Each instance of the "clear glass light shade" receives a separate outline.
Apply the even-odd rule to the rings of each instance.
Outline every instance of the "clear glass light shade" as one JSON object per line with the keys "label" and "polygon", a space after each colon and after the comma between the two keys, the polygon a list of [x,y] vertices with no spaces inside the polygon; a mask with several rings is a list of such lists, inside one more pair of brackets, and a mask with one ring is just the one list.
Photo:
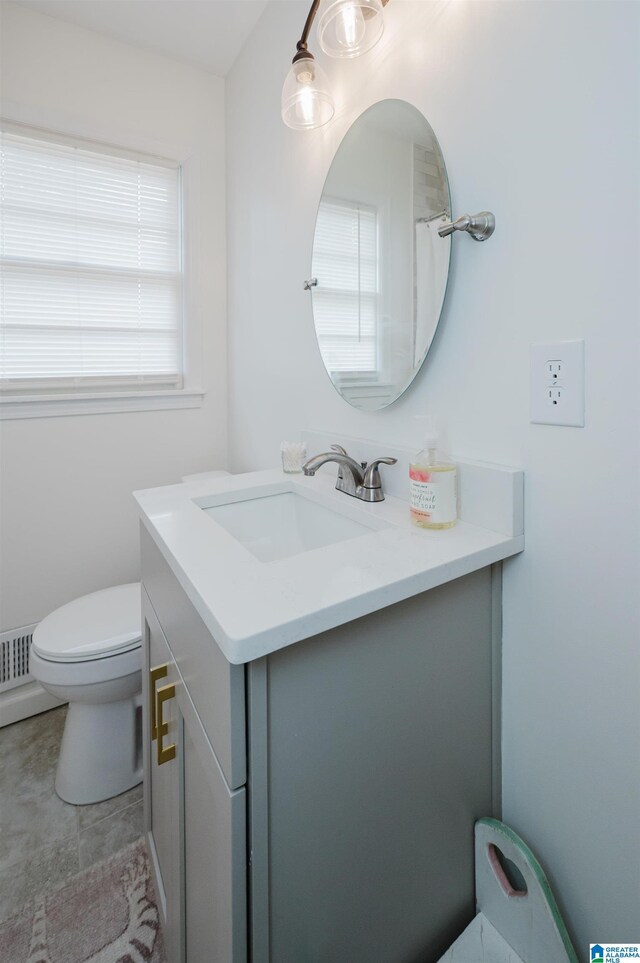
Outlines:
{"label": "clear glass light shade", "polygon": [[384,27],[383,16],[383,8],[381,0],[324,0],[318,22],[318,37],[321,48],[328,55],[337,58],[351,58],[356,57],[370,50],[378,41],[382,35]]}
{"label": "clear glass light shade", "polygon": [[324,72],[318,65],[311,55],[293,64],[285,80],[282,93],[281,110],[284,123],[294,129],[300,130],[317,128],[327,123],[333,116],[335,108],[329,89],[329,82]]}

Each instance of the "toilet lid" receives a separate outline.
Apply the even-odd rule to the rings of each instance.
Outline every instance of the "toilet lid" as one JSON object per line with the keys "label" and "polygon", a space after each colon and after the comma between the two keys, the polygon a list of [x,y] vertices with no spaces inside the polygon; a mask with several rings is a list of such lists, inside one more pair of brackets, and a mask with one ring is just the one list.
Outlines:
{"label": "toilet lid", "polygon": [[70,661],[77,662],[106,657],[135,648],[141,644],[141,598],[140,583],[132,583],[105,589],[79,598],[59,608],[43,619],[33,632],[32,648],[42,658],[54,661]]}

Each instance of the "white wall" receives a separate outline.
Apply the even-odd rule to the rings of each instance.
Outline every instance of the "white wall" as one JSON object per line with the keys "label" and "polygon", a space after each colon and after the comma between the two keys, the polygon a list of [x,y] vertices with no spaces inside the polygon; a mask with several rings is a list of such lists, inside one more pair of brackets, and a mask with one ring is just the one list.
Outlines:
{"label": "white wall", "polygon": [[189,162],[190,213],[186,241],[193,253],[194,286],[190,297],[199,310],[202,334],[191,346],[191,357],[200,360],[206,396],[201,408],[22,420],[2,423],[2,585],[0,591],[0,630],[32,623],[55,607],[82,593],[138,577],[138,532],[132,490],[175,482],[181,474],[226,464],[226,375],[224,137],[224,81],[187,65],[118,42],[8,3],[2,6],[2,113],[7,118]]}
{"label": "white wall", "polygon": [[[504,568],[504,818],[532,844],[549,871],[583,960],[590,940],[638,940],[640,829],[638,582],[638,127],[638,5],[618,2],[391,2],[385,10],[387,28],[381,44],[364,59],[342,64],[324,61],[341,101],[330,126],[311,133],[292,133],[279,121],[280,88],[306,15],[306,3],[271,2],[227,81],[228,144],[230,435],[235,470],[278,464],[278,444],[308,426],[373,438],[380,441],[414,442],[412,416],[432,409],[446,416],[455,453],[525,467],[527,551]],[[456,237],[449,294],[435,344],[414,386],[394,405],[379,414],[353,411],[337,396],[321,365],[303,281],[309,275],[315,211],[333,153],[352,120],[372,102],[389,97],[406,98],[423,111],[435,130],[448,164],[455,215],[490,208],[496,215],[497,231],[486,245]],[[528,347],[535,340],[584,338],[587,346],[587,427],[581,430],[529,424]]]}

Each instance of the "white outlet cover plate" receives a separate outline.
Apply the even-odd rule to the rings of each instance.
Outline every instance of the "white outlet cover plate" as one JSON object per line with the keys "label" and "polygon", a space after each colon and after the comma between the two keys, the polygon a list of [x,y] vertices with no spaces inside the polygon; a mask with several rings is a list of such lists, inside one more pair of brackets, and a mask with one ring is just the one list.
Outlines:
{"label": "white outlet cover plate", "polygon": [[530,397],[531,413],[531,423],[573,427],[585,427],[584,380],[584,340],[533,343],[530,348],[531,380],[531,393]]}

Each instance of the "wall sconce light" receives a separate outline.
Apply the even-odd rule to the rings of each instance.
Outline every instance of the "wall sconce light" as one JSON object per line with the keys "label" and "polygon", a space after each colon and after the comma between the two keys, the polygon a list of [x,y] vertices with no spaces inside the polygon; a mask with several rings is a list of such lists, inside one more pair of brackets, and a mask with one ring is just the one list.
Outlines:
{"label": "wall sconce light", "polygon": [[354,58],[370,50],[382,36],[384,26],[382,12],[388,0],[313,0],[290,70],[285,80],[282,93],[281,110],[284,123],[294,129],[300,130],[317,128],[327,123],[333,117],[335,107],[326,75],[316,62],[307,45],[309,31],[321,6],[318,23],[318,38],[321,49],[329,56],[337,58]]}

